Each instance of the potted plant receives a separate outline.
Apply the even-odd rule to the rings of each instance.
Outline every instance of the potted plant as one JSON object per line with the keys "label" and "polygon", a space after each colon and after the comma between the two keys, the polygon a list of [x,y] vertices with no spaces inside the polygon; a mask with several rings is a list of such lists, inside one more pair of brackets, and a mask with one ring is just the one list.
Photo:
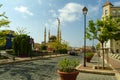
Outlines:
{"label": "potted plant", "polygon": [[78,60],[74,59],[72,59],[64,58],[64,59],[58,62],[58,73],[60,76],[61,80],[76,80],[77,76],[79,73],[79,72],[76,68],[79,64]]}
{"label": "potted plant", "polygon": [[89,52],[87,53],[86,54],[86,61],[89,62],[90,62],[90,61],[92,58],[94,54],[90,52]]}

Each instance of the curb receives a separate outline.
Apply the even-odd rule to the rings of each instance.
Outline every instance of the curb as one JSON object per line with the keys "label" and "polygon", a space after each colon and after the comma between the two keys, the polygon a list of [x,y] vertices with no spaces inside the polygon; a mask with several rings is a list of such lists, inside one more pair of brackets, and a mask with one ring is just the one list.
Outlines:
{"label": "curb", "polygon": [[111,75],[115,76],[115,72],[109,71],[105,71],[95,70],[91,70],[83,69],[78,70],[81,72],[88,73],[98,74],[105,75]]}
{"label": "curb", "polygon": [[16,60],[14,61],[10,59],[5,59],[9,61],[4,62],[3,60],[2,64],[0,60],[0,65],[11,64],[16,63],[29,61],[39,60],[42,59],[40,60],[48,58],[53,58],[57,57],[66,56],[65,54],[63,55],[57,55],[45,56],[42,57],[42,56],[30,58],[22,59],[21,60],[16,58]]}
{"label": "curb", "polygon": [[[75,68],[81,72],[88,73],[96,74],[107,75],[111,75],[115,76],[115,72],[113,70],[111,71],[98,69],[81,69],[79,68],[83,65],[79,64],[81,65],[77,66],[77,68]],[[94,65],[93,64],[93,66],[94,66]]]}

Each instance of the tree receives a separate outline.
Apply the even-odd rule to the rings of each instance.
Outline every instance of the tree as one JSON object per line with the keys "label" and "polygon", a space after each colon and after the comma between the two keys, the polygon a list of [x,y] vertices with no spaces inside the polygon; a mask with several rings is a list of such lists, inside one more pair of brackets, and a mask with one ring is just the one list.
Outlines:
{"label": "tree", "polygon": [[95,39],[97,34],[96,33],[97,29],[96,31],[96,27],[92,27],[96,25],[94,24],[93,20],[90,20],[89,23],[89,27],[86,28],[86,38],[90,40],[93,40],[92,48],[93,52],[95,48],[94,45],[94,39]]}
{"label": "tree", "polygon": [[92,36],[92,38],[96,39],[101,43],[103,56],[103,69],[104,67],[104,51],[103,44],[109,40],[110,39],[115,39],[116,36],[114,35],[117,35],[117,32],[115,32],[120,30],[118,27],[120,26],[118,26],[118,22],[117,21],[119,20],[115,19],[111,19],[111,17],[108,17],[108,19],[107,17],[105,21],[101,20],[98,20],[95,22],[92,20],[89,21],[89,25],[87,29],[87,33],[89,40]]}
{"label": "tree", "polygon": [[16,35],[14,31],[9,30],[1,30],[0,33],[0,49],[5,49],[6,41],[7,36],[9,33],[11,31],[11,33],[14,37]]}
{"label": "tree", "polygon": [[120,35],[119,37],[120,33],[120,18],[116,18],[115,20],[114,18],[114,26],[115,24],[113,35],[114,33],[113,38],[116,40],[120,40]]}
{"label": "tree", "polygon": [[[9,26],[7,25],[11,22],[7,19],[9,18],[5,16],[5,12],[1,13],[0,14],[0,27],[5,26]],[[0,32],[0,47],[3,48],[1,47],[5,46],[5,42],[4,31]],[[2,4],[0,4],[0,9],[2,6]]]}
{"label": "tree", "polygon": [[30,42],[30,36],[26,35],[27,34],[23,34],[21,35],[17,35],[13,40],[13,47],[14,51],[17,56],[30,56],[31,58],[32,45]]}
{"label": "tree", "polygon": [[63,41],[61,45],[61,48],[64,49],[68,49],[68,42],[67,41]]}
{"label": "tree", "polygon": [[[52,39],[48,44],[49,47],[47,48],[51,48],[55,50],[53,51],[56,51],[58,53],[63,53],[67,52],[68,44],[66,41],[60,42],[58,39],[54,40],[56,39]],[[52,42],[52,40],[53,40],[53,41]]]}
{"label": "tree", "polygon": [[[5,26],[9,26],[7,25],[11,22],[7,19],[9,18],[5,16],[5,12],[1,13],[0,14],[0,27]],[[0,4],[0,9],[2,6],[2,4]]]}
{"label": "tree", "polygon": [[57,38],[53,36],[54,37],[51,37],[49,44],[50,48],[52,48],[56,51],[57,51],[61,48],[61,44]]}
{"label": "tree", "polygon": [[26,29],[27,28],[19,27],[17,29],[17,33],[18,35],[25,34],[29,34],[31,32],[27,32]]}
{"label": "tree", "polygon": [[0,32],[0,49],[5,49],[6,39],[7,31],[3,30],[1,31]]}
{"label": "tree", "polygon": [[40,47],[41,50],[47,50],[47,46],[44,44],[43,43]]}

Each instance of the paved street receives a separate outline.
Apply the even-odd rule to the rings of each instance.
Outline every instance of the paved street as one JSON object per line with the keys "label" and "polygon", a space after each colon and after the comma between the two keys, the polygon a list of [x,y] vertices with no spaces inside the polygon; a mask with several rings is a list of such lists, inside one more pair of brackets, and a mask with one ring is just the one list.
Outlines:
{"label": "paved street", "polygon": [[[83,62],[83,58],[80,56],[65,56],[63,57],[49,58],[38,60],[31,61],[18,63],[8,64],[4,65],[0,65],[0,80],[59,80],[59,77],[57,73],[57,62],[61,59],[66,57],[71,58],[75,58],[79,59],[82,64]],[[104,75],[95,74],[87,73],[83,73],[81,71],[77,79],[78,80],[116,80],[114,76]]]}

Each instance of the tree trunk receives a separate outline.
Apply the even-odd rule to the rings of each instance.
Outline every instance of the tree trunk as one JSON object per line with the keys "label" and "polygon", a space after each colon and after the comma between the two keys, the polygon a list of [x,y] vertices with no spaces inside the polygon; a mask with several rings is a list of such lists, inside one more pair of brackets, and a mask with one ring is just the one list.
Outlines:
{"label": "tree trunk", "polygon": [[104,53],[103,42],[102,44],[102,48],[103,60],[103,67],[102,65],[103,69],[105,68],[104,57]]}

